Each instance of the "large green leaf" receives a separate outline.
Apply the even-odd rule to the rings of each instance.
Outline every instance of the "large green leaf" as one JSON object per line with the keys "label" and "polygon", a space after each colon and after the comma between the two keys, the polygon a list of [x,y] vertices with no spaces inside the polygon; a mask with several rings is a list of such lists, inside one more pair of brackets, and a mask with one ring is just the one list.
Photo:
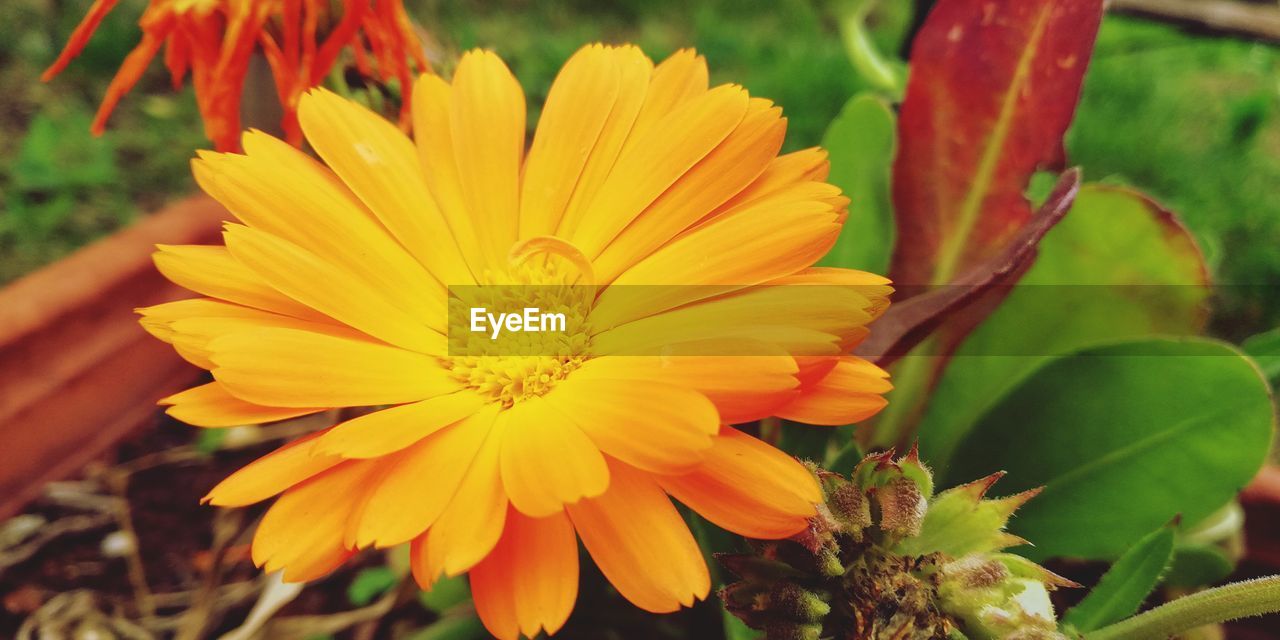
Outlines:
{"label": "large green leaf", "polygon": [[1116,622],[1134,614],[1159,583],[1163,574],[1169,566],[1174,552],[1175,527],[1171,524],[1160,528],[1144,537],[1128,550],[1107,572],[1100,581],[1080,603],[1065,614],[1063,623],[1074,627],[1077,632],[1086,633]]}
{"label": "large green leaf", "polygon": [[1272,383],[1280,383],[1280,327],[1251,337],[1243,343],[1242,349],[1252,357]]}
{"label": "large green leaf", "polygon": [[1175,550],[1174,557],[1163,582],[1168,586],[1189,589],[1197,589],[1224,581],[1235,569],[1235,563],[1222,548],[1203,544],[1180,544]]}
{"label": "large green leaf", "polygon": [[1050,361],[999,402],[961,443],[943,477],[951,483],[1005,469],[1009,473],[1000,491],[1010,493],[1043,485],[1044,491],[1020,510],[1009,529],[1037,545],[1022,552],[1035,560],[1058,555],[1113,560],[1146,533],[1179,515],[1187,522],[1199,522],[1231,500],[1264,463],[1272,440],[1274,416],[1269,386],[1252,363],[1232,346],[1203,339],[1160,339],[1124,343],[1090,349]]}
{"label": "large green leaf", "polygon": [[1070,213],[1042,239],[1038,260],[1000,307],[969,336],[951,360],[933,394],[919,427],[921,455],[940,471],[945,468],[956,445],[990,407],[1045,360],[1089,346],[1151,335],[1185,335],[1198,333],[1205,322],[1205,302],[1210,293],[1204,263],[1193,241],[1171,214],[1137,192],[1093,185],[1082,188]]}
{"label": "large green leaf", "polygon": [[895,117],[885,101],[869,92],[851,98],[823,136],[822,146],[828,150],[831,167],[829,181],[842,189],[851,199],[848,217],[837,243],[819,265],[858,269],[879,273],[886,273],[893,244],[893,213],[890,198],[890,172],[895,146]]}

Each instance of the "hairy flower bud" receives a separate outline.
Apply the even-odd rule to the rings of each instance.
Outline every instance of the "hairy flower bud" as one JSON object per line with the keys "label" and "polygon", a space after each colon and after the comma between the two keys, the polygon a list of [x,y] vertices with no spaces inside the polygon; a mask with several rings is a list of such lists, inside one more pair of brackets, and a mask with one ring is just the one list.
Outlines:
{"label": "hairy flower bud", "polygon": [[802,622],[821,622],[831,609],[830,605],[826,601],[826,596],[800,587],[792,583],[783,583],[778,585],[770,595],[770,603],[774,611],[791,619]]}
{"label": "hairy flower bud", "polygon": [[753,543],[758,555],[725,555],[721,562],[743,580],[721,591],[728,609],[751,627],[765,631],[765,640],[833,638],[840,640],[878,640],[882,638],[933,640],[964,636],[973,640],[1065,640],[1058,631],[1048,592],[1051,588],[1076,585],[1021,557],[999,551],[1026,542],[1004,531],[1009,518],[1035,491],[992,500],[984,497],[1000,473],[934,495],[932,475],[913,452],[896,460],[891,451],[867,456],[847,479],[811,466],[825,497],[808,529],[787,540]]}
{"label": "hairy flower bud", "polygon": [[826,494],[827,506],[837,525],[846,533],[860,537],[863,530],[872,525],[870,505],[861,488],[850,482],[841,480],[840,482],[828,486]]}
{"label": "hairy flower bud", "polygon": [[875,495],[882,514],[880,526],[886,533],[898,537],[913,537],[920,534],[927,508],[927,500],[916,483],[905,477],[900,477],[893,480],[887,485],[878,489]]}

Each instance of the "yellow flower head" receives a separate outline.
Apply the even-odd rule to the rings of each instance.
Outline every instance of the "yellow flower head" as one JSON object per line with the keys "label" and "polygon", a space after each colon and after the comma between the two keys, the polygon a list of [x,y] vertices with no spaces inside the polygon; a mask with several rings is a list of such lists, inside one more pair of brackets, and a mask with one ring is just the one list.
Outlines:
{"label": "yellow flower head", "polygon": [[[881,369],[848,354],[887,303],[887,280],[867,273],[811,267],[835,242],[848,201],[825,180],[826,155],[814,149],[778,156],[786,126],[779,109],[732,84],[709,88],[705,61],[684,50],[656,66],[636,48],[591,45],[569,59],[549,93],[535,137],[526,151],[525,97],[499,57],[483,50],[464,55],[451,82],[426,74],[413,89],[414,139],[361,106],[320,89],[305,94],[299,108],[301,128],[324,164],[262,132],[243,136],[245,154],[203,153],[193,164],[198,183],[242,222],[226,225],[225,246],[162,246],[155,261],[168,278],[205,296],[143,309],[143,325],[216,380],[166,399],[171,415],[194,425],[214,427],[271,421],[342,407],[379,408],[285,446],[225,479],[206,497],[213,505],[240,506],[280,496],[260,524],[253,545],[254,562],[295,582],[324,576],[361,548],[411,544],[413,573],[424,589],[440,576],[469,572],[476,608],[491,633],[504,639],[554,632],[567,620],[578,590],[577,539],[623,596],[650,612],[670,612],[707,596],[708,570],[671,497],[728,530],[753,538],[781,538],[804,530],[821,496],[812,476],[794,459],[730,425],[774,416],[832,426],[862,420],[882,408],[889,385]],[[450,341],[450,298],[470,286],[510,284],[567,287],[579,303],[552,350],[518,339],[507,353],[458,353]],[[733,338],[751,352],[722,354],[714,345]]]}

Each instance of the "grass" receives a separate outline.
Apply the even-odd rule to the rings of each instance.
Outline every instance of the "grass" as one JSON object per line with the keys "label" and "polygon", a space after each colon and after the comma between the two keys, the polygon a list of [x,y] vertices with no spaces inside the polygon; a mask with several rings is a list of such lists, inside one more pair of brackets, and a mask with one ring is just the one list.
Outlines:
{"label": "grass", "polygon": [[38,81],[41,72],[54,57],[88,3],[84,0],[56,3],[33,0],[8,0],[0,4],[0,284],[63,256],[81,246],[122,227],[142,212],[158,209],[165,201],[193,190],[186,160],[204,142],[191,90],[173,93],[158,64],[115,114],[108,134],[95,139],[87,129],[99,100],[116,67],[139,36],[134,23],[142,5],[137,0],[122,2],[118,15],[113,15],[82,55],[63,75],[47,85]]}

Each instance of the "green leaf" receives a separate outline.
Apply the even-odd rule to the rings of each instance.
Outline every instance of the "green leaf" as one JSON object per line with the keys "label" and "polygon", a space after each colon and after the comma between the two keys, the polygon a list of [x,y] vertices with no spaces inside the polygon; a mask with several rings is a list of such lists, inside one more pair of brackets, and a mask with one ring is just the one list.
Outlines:
{"label": "green leaf", "polygon": [[1250,337],[1242,344],[1242,349],[1253,358],[1260,367],[1265,375],[1272,384],[1280,383],[1280,327],[1270,331]]}
{"label": "green leaf", "polygon": [[198,431],[194,445],[197,451],[206,455],[210,455],[221,449],[222,445],[226,438],[228,429],[224,428],[206,428]]}
{"label": "green leaf", "polygon": [[348,587],[347,594],[349,601],[356,606],[366,606],[397,584],[400,578],[391,568],[384,566],[376,566],[363,569],[357,574]]}
{"label": "green leaf", "polygon": [[1228,577],[1235,569],[1235,564],[1223,549],[1211,545],[1179,543],[1175,550],[1173,560],[1164,580],[1165,585],[1181,588],[1199,588],[1219,583]]}
{"label": "green leaf", "polygon": [[864,458],[865,454],[856,440],[851,440],[836,451],[824,466],[830,471],[846,477],[852,473],[860,461]]}
{"label": "green leaf", "polygon": [[793,456],[803,460],[810,460],[820,464],[824,461],[835,431],[829,427],[802,424],[789,421],[782,421],[779,448]]}
{"label": "green leaf", "polygon": [[828,180],[852,199],[848,209],[849,216],[834,247],[818,264],[824,266],[859,269],[881,274],[887,271],[894,240],[893,215],[890,193],[890,178],[895,146],[895,118],[887,103],[872,93],[862,93],[850,99],[825,133],[821,145],[828,150],[831,168]]}
{"label": "green leaf", "polygon": [[945,470],[956,446],[974,426],[978,418],[1035,369],[1054,356],[1101,344],[1156,335],[1187,335],[1199,333],[1205,321],[1204,305],[1210,293],[1205,266],[1193,240],[1169,213],[1141,194],[1128,190],[1092,185],[1082,188],[1070,212],[1041,241],[1037,261],[1001,305],[962,343],[936,387],[918,429],[922,456],[939,471]]}
{"label": "green leaf", "polygon": [[465,578],[461,576],[442,578],[436,582],[431,590],[419,592],[419,601],[426,608],[437,613],[443,613],[470,599],[469,585]]}
{"label": "green leaf", "polygon": [[761,633],[748,627],[744,622],[722,607],[722,617],[724,625],[724,630],[725,640],[757,640],[761,637]]}
{"label": "green leaf", "polygon": [[[691,510],[681,509],[686,521],[697,542],[709,569],[714,589],[718,589],[729,582],[722,564],[714,556],[721,553],[736,553],[740,551],[741,538],[718,527]],[[720,610],[723,623],[724,636],[726,640],[758,640],[759,632],[751,629],[725,608],[723,600],[716,598],[717,606]],[[797,427],[817,430],[821,427],[807,427],[801,425]]]}
{"label": "green leaf", "polygon": [[1065,614],[1062,621],[1083,633],[1090,632],[1133,615],[1159,583],[1173,556],[1174,549],[1175,525],[1171,524],[1160,528],[1144,537],[1128,550],[1107,572],[1100,581],[1080,603]]}
{"label": "green leaf", "polygon": [[1016,538],[1010,538],[1004,530],[1014,512],[1034,496],[1033,491],[996,500],[984,499],[985,494],[1001,476],[993,474],[987,477],[944,491],[930,502],[919,535],[903,539],[894,549],[896,553],[909,556],[922,556],[934,553],[940,553],[953,557],[997,551],[1018,542]]}
{"label": "green leaf", "polygon": [[1271,446],[1274,420],[1269,387],[1249,360],[1231,345],[1202,339],[1152,339],[1089,349],[1051,361],[1000,401],[960,445],[943,477],[951,482],[1003,470],[1009,473],[999,489],[1009,492],[1044,486],[1043,492],[1023,508],[1011,524],[1010,531],[1036,544],[1021,553],[1035,560],[1058,555],[1113,560],[1146,533],[1181,514],[1187,522],[1199,522],[1230,501],[1261,467]]}

